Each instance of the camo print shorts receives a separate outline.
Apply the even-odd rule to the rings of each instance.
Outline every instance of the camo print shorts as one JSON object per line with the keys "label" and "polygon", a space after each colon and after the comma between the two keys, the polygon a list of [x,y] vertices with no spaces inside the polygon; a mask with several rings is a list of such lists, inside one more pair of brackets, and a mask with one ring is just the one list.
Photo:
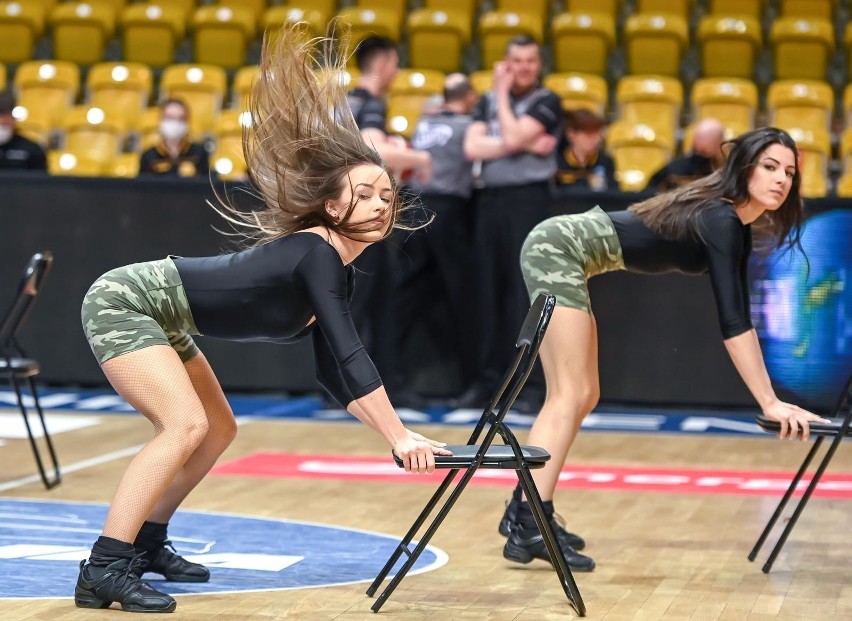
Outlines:
{"label": "camo print shorts", "polygon": [[185,363],[200,353],[191,336],[199,334],[192,317],[186,294],[176,267],[170,258],[157,261],[133,264],[111,270],[96,280],[84,297],[81,314],[84,331],[94,354],[100,364],[120,355],[154,345],[170,345]]}
{"label": "camo print shorts", "polygon": [[599,206],[584,213],[552,217],[538,224],[527,236],[521,251],[521,267],[530,298],[535,299],[540,293],[552,293],[559,305],[591,312],[587,281],[592,276],[625,268],[621,246],[611,220]]}

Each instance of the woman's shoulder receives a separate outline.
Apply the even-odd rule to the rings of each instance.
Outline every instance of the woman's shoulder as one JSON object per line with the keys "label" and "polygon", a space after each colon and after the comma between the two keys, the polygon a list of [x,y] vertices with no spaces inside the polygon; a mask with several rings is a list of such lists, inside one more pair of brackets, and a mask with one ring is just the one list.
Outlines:
{"label": "woman's shoulder", "polygon": [[746,225],[742,221],[738,215],[734,205],[731,201],[722,198],[710,200],[706,203],[704,209],[700,210],[699,214],[701,223],[708,227],[714,228],[719,227],[727,229],[733,228],[738,229],[745,229]]}

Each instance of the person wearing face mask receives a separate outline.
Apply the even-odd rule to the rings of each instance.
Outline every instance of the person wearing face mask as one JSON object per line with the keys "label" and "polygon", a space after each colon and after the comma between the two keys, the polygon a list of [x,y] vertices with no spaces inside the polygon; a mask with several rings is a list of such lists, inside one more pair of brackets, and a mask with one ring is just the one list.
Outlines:
{"label": "person wearing face mask", "polygon": [[565,131],[557,148],[557,171],[555,179],[558,189],[599,190],[616,187],[614,174],[615,170],[613,159],[603,151],[603,133],[607,123],[602,117],[590,110],[585,109],[565,110]]}
{"label": "person wearing face mask", "polygon": [[160,139],[159,143],[142,154],[140,164],[140,174],[155,174],[188,177],[199,175],[207,175],[209,171],[209,159],[207,151],[202,144],[191,142],[189,138],[189,108],[183,101],[176,99],[168,99],[161,106],[161,118],[159,126]]}
{"label": "person wearing face mask", "polygon": [[724,127],[718,119],[709,118],[701,121],[695,126],[692,138],[691,151],[687,154],[674,159],[652,176],[645,190],[662,191],[679,187],[710,174],[720,166],[723,160],[721,148],[724,138]]}
{"label": "person wearing face mask", "polygon": [[0,93],[0,170],[46,170],[46,160],[45,153],[39,145],[16,132],[16,120],[13,115],[13,111],[16,105],[15,99],[11,92],[4,91]]}

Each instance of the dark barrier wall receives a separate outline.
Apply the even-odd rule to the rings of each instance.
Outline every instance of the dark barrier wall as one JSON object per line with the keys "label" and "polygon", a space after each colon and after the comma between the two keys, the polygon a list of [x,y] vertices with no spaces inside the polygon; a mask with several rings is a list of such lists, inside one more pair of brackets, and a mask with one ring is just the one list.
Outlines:
{"label": "dark barrier wall", "polygon": [[[215,200],[209,181],[77,179],[5,174],[0,177],[0,225],[3,229],[0,255],[0,295],[11,296],[29,256],[37,250],[51,250],[56,262],[22,340],[27,352],[41,361],[43,380],[56,383],[105,384],[85,341],[79,321],[79,306],[84,293],[96,277],[111,268],[133,262],[161,258],[169,254],[192,255],[216,254],[227,248],[228,239],[212,227],[228,228],[204,200]],[[707,278],[691,278],[679,275],[644,276],[616,272],[593,279],[590,288],[599,328],[602,399],[608,402],[749,407],[754,405],[726,355],[717,324],[715,307]],[[199,343],[227,390],[267,390],[300,392],[315,390],[310,342],[293,345],[239,344],[200,338]],[[599,203],[607,210],[623,208],[638,197],[613,193],[562,196],[553,207],[556,213],[578,212]],[[813,210],[833,209],[844,204],[826,199],[808,206]],[[423,361],[434,370],[436,361]]]}

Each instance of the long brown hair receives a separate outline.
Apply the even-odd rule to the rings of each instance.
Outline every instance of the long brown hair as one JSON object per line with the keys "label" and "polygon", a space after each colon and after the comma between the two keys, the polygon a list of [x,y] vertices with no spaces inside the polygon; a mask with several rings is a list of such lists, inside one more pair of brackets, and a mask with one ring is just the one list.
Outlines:
{"label": "long brown hair", "polygon": [[700,212],[723,199],[739,205],[749,200],[748,183],[759,156],[772,144],[781,144],[793,152],[796,165],[789,194],[783,204],[774,212],[766,211],[756,224],[755,231],[760,238],[769,238],[769,242],[758,241],[756,248],[800,247],[801,226],[803,221],[803,203],[800,192],[801,176],[798,164],[798,153],[795,142],[788,133],[780,129],[768,127],[747,132],[723,144],[726,159],[722,167],[709,175],[676,189],[658,195],[629,207],[646,226],[658,235],[670,239],[684,239],[696,229],[690,223]]}
{"label": "long brown hair", "polygon": [[[326,211],[326,201],[338,201],[351,169],[364,164],[373,164],[386,170],[380,155],[365,143],[352,115],[344,80],[346,59],[340,50],[348,49],[347,42],[338,40],[332,28],[327,37],[309,38],[298,23],[265,34],[258,78],[249,95],[250,124],[246,123],[243,130],[243,150],[250,179],[267,208],[255,211],[241,210],[227,204],[218,211],[230,222],[238,226],[240,234],[258,245],[315,226],[324,226],[348,237],[374,229],[376,224],[349,221],[357,200],[355,196],[337,221]],[[398,188],[392,176],[388,172],[393,189],[389,233],[396,224],[400,203]]]}

